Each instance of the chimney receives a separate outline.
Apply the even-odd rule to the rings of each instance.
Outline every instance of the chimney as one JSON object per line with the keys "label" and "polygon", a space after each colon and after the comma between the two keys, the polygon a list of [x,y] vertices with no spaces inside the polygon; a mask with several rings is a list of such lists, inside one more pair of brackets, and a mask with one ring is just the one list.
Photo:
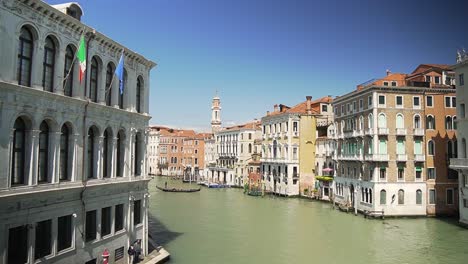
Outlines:
{"label": "chimney", "polygon": [[268,117],[270,115],[270,111],[267,111],[266,115],[267,114]]}
{"label": "chimney", "polygon": [[307,99],[306,106],[307,114],[311,114],[311,102],[312,96],[306,96],[306,101]]}
{"label": "chimney", "polygon": [[274,107],[274,112],[278,112],[278,104],[275,104]]}
{"label": "chimney", "polygon": [[386,75],[388,76],[392,73],[391,72],[388,68],[386,71]]}

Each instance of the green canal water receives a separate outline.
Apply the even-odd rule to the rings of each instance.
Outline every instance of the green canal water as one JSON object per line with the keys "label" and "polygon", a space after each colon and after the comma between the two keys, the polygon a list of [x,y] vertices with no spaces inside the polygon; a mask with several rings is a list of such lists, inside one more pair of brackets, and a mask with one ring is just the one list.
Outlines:
{"label": "green canal water", "polygon": [[334,210],[328,203],[295,198],[291,199],[272,197],[261,198],[244,195],[241,189],[208,189],[204,187],[198,193],[166,193],[156,189],[156,185],[163,186],[166,180],[169,186],[189,186],[178,182],[157,177],[150,182],[151,194],[150,213],[155,223],[155,240],[166,248],[171,254],[170,263],[204,264],[209,263],[279,263],[344,263],[348,264],[361,263],[404,264],[441,263],[468,264],[468,231],[456,225],[456,221],[430,218],[371,220]]}

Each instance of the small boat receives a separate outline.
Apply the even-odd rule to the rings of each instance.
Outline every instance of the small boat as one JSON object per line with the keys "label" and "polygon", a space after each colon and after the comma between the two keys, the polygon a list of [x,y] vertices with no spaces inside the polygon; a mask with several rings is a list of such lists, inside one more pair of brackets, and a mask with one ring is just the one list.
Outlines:
{"label": "small boat", "polygon": [[165,192],[185,192],[183,193],[197,192],[201,190],[201,188],[193,189],[186,189],[170,188],[165,188],[157,186],[156,187],[160,190],[161,190]]}

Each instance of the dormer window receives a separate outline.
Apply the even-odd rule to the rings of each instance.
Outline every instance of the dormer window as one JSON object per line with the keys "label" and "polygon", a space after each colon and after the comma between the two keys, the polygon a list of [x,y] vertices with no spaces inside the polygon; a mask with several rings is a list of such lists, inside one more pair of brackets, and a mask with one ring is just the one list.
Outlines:
{"label": "dormer window", "polygon": [[327,105],[323,104],[325,105],[322,105],[322,112],[327,112],[328,110],[327,109]]}

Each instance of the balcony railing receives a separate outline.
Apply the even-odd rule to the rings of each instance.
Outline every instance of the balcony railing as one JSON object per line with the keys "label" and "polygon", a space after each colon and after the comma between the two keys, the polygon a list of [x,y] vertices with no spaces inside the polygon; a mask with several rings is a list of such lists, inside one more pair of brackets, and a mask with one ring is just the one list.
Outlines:
{"label": "balcony railing", "polygon": [[400,162],[404,162],[407,161],[407,155],[405,154],[397,154],[396,160]]}
{"label": "balcony railing", "polygon": [[420,128],[415,128],[413,132],[414,136],[424,136],[424,129]]}
{"label": "balcony railing", "polygon": [[450,168],[455,169],[467,169],[468,167],[468,159],[451,158],[450,161]]}
{"label": "balcony railing", "polygon": [[365,135],[370,136],[374,135],[374,129],[372,128],[367,128],[365,131]]}
{"label": "balcony railing", "polygon": [[378,134],[381,135],[388,135],[389,133],[389,129],[387,128],[378,128]]}
{"label": "balcony railing", "polygon": [[421,154],[415,154],[414,157],[414,161],[419,162],[424,162],[425,160],[425,155]]}
{"label": "balcony railing", "polygon": [[397,128],[396,131],[396,135],[399,136],[406,136],[407,134],[407,130],[404,128]]}
{"label": "balcony railing", "polygon": [[389,161],[389,155],[387,154],[366,154],[365,157],[366,160],[375,161]]}
{"label": "balcony railing", "polygon": [[345,131],[344,134],[344,138],[349,138],[353,137],[353,131]]}
{"label": "balcony railing", "polygon": [[357,130],[353,131],[353,136],[356,137],[362,137],[364,135],[364,131],[362,130]]}

